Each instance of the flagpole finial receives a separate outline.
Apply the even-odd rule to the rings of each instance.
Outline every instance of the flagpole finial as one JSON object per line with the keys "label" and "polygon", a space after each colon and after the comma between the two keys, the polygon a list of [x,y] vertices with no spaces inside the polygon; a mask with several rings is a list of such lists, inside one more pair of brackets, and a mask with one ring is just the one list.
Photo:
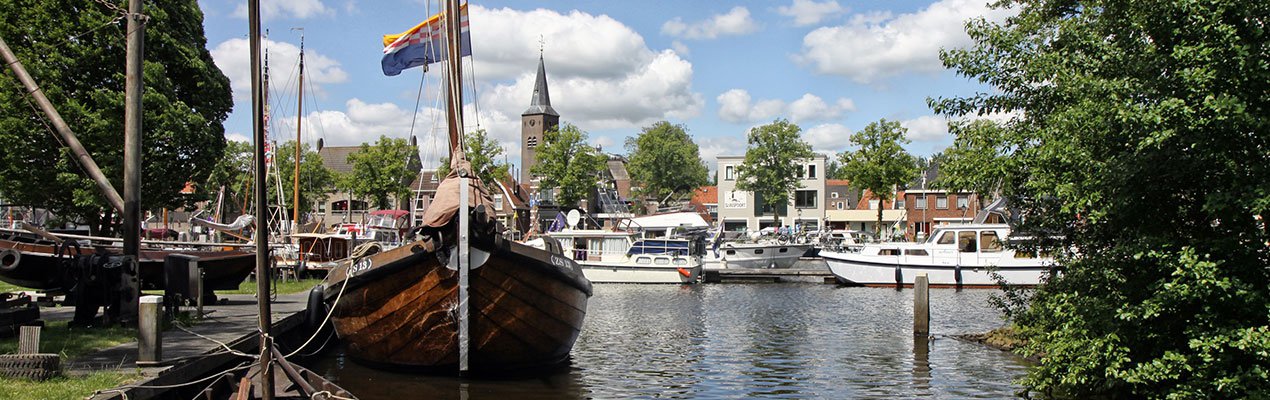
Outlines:
{"label": "flagpole finial", "polygon": [[540,47],[540,59],[543,55],[545,46],[545,38],[541,33],[540,35],[539,43]]}

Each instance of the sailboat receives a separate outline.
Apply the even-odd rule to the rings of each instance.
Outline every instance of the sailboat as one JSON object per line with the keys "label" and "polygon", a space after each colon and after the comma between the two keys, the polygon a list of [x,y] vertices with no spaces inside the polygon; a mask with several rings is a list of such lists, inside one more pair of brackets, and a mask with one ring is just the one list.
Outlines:
{"label": "sailboat", "polygon": [[[438,61],[442,50],[446,51],[447,118],[451,173],[439,185],[436,198],[425,212],[419,232],[420,239],[368,257],[358,258],[332,271],[322,285],[336,333],[345,343],[349,357],[371,365],[441,372],[504,372],[560,363],[566,360],[579,334],[593,288],[578,264],[562,254],[559,245],[538,248],[510,240],[505,228],[495,219],[490,197],[472,171],[463,151],[460,28],[460,9],[456,0],[449,0],[443,11],[403,35],[405,43],[412,34],[420,36]],[[425,39],[435,33],[447,43]]]}

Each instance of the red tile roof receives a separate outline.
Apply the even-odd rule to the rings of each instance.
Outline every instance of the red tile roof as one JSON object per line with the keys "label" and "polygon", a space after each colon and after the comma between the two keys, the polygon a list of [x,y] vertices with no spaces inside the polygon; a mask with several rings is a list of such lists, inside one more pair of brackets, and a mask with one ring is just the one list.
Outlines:
{"label": "red tile roof", "polygon": [[716,186],[702,186],[695,190],[690,203],[695,204],[718,204],[718,190]]}

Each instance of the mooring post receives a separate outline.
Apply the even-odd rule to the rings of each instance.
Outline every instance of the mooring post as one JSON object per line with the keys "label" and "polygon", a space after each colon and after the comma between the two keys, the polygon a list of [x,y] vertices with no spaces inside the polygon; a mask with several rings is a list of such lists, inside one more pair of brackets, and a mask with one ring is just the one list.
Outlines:
{"label": "mooring post", "polygon": [[163,296],[148,295],[140,297],[139,304],[138,329],[138,351],[137,362],[138,366],[157,365],[162,359],[162,338],[160,328],[161,315]]}
{"label": "mooring post", "polygon": [[930,332],[929,326],[930,322],[929,305],[929,289],[928,276],[924,273],[920,273],[915,276],[914,287],[914,336],[927,336]]}
{"label": "mooring post", "polygon": [[466,374],[469,369],[469,288],[470,263],[468,258],[469,250],[469,183],[467,177],[460,177],[459,239],[458,250],[459,268],[458,298],[459,328],[458,336],[459,352],[459,374]]}

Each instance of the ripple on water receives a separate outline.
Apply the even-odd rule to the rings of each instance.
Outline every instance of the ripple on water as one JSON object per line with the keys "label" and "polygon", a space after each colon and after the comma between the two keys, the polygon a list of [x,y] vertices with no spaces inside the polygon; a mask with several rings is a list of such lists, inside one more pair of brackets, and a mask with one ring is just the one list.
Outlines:
{"label": "ripple on water", "polygon": [[644,285],[596,285],[584,328],[573,351],[571,366],[541,377],[510,380],[469,380],[388,373],[345,362],[337,351],[312,365],[364,400],[416,394],[439,398],[497,399],[600,398],[900,398],[913,397],[952,398],[1011,398],[1019,388],[1011,382],[1026,372],[1026,364],[1017,356],[948,338],[942,335],[981,332],[1003,325],[997,312],[986,303],[992,290],[931,290],[932,330],[938,336],[928,342],[912,337],[912,290],[850,288],[819,284],[717,284],[688,286]]}

